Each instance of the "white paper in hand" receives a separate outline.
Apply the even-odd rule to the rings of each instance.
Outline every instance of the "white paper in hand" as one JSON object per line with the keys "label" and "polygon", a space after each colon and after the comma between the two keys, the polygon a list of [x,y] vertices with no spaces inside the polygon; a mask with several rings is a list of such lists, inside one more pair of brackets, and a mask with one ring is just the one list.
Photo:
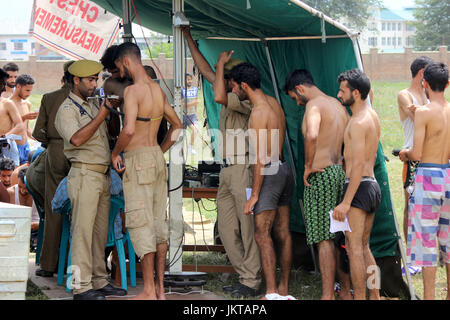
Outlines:
{"label": "white paper in hand", "polygon": [[333,216],[333,211],[332,209],[329,213],[330,217],[330,231],[331,233],[335,233],[340,231],[344,232],[347,231],[351,232],[348,221],[347,216],[345,218],[344,222],[339,221],[334,219]]}
{"label": "white paper in hand", "polygon": [[[252,193],[252,188],[246,188],[246,194],[247,202],[250,198]],[[254,212],[250,213],[253,214],[253,213]],[[253,207],[252,210],[254,209]]]}

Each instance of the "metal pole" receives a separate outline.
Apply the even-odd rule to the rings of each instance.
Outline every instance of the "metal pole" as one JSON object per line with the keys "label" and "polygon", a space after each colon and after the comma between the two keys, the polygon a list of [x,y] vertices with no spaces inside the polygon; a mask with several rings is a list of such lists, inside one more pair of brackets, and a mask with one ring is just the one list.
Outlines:
{"label": "metal pole", "polygon": [[122,7],[123,15],[122,13],[123,19],[123,28],[124,28],[123,32],[124,32],[122,37],[124,42],[132,42],[133,35],[132,34],[131,10],[130,4],[130,0],[122,0]]}
{"label": "metal pole", "polygon": [[[416,298],[415,291],[413,286],[410,272],[407,263],[405,251],[404,246],[402,239],[402,234],[399,230],[398,224],[395,211],[395,207],[392,205],[392,209],[393,216],[396,229],[398,236],[398,243],[405,271],[406,276],[411,297],[411,300],[417,300]],[[357,61],[358,68],[362,71],[364,71],[360,52],[357,40],[357,36],[354,36],[351,38],[353,43],[354,51]],[[393,204],[391,191],[389,190],[390,200],[392,204]],[[372,103],[369,96],[366,98],[369,99],[370,104],[373,109]]]}
{"label": "metal pole", "polygon": [[[278,90],[277,82],[270,53],[267,41],[265,41],[264,44],[270,72],[276,98],[279,104],[281,105],[281,101]],[[292,165],[291,169],[293,173],[295,183],[297,186],[297,177],[295,164],[291,144],[286,126],[285,137],[285,141],[287,142],[288,150]],[[316,275],[319,273],[316,260],[314,248],[311,244],[310,248],[313,261]],[[299,200],[300,209],[304,222],[305,220],[303,202],[300,198]]]}
{"label": "metal pole", "polygon": [[[169,244],[169,273],[182,273],[182,254],[183,236],[184,232],[183,228],[182,187],[181,187],[169,193],[169,231],[170,235]],[[180,27],[173,26],[174,44],[173,51],[174,49],[174,109],[180,119],[182,119],[181,94],[181,86],[183,85],[184,41]],[[170,161],[169,170],[169,190],[175,189],[183,183],[183,161],[182,150],[184,137],[183,133],[176,143],[170,150],[169,156]],[[183,0],[173,0],[172,6],[173,10],[173,14],[183,11]]]}

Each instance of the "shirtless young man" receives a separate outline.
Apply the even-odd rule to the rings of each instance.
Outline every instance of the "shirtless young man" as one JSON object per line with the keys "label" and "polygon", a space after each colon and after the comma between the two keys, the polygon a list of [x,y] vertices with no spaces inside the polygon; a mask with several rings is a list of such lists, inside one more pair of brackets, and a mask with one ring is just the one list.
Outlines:
{"label": "shirtless young man", "polygon": [[[123,43],[118,48],[116,64],[120,71],[121,77],[127,76],[133,79],[133,84],[127,87],[124,92],[124,107],[125,115],[124,128],[120,134],[112,155],[113,166],[119,173],[123,173],[123,185],[126,209],[126,223],[135,251],[140,258],[143,270],[144,284],[143,291],[133,299],[165,299],[164,286],[163,282],[168,244],[168,228],[166,219],[167,185],[168,174],[164,154],[175,142],[183,126],[177,115],[168,102],[167,98],[159,85],[149,78],[142,64],[139,46],[132,43]],[[162,117],[167,119],[170,124],[168,134],[160,147],[157,141],[157,134]],[[137,121],[138,116],[152,119],[149,121]],[[124,150],[124,161],[120,154]],[[154,273],[156,278],[156,286],[154,279]]]}
{"label": "shirtless young man", "polygon": [[[341,199],[345,178],[345,173],[342,167],[342,147],[345,129],[349,120],[349,116],[346,110],[337,99],[326,95],[315,85],[312,75],[306,70],[294,70],[287,77],[284,90],[292,99],[296,100],[298,106],[304,105],[306,110],[303,118],[302,129],[305,144],[304,195],[305,224],[307,228],[307,245],[318,244],[319,258],[322,281],[322,300],[335,300],[334,289],[336,267],[336,253],[334,241],[335,234],[330,233],[330,225],[329,212],[338,204]],[[342,292],[340,296],[342,299],[350,298],[350,292],[349,283],[341,280]]]}
{"label": "shirtless young man", "polygon": [[[414,130],[414,114],[415,108],[425,105],[429,102],[425,93],[422,83],[424,70],[427,65],[434,61],[430,58],[425,56],[421,56],[413,61],[410,67],[412,79],[409,87],[400,91],[397,96],[399,114],[404,136],[404,143],[401,149],[412,148],[413,144]],[[403,227],[405,242],[407,238],[408,220],[408,210],[409,194],[407,190],[412,181],[412,171],[417,164],[417,163],[407,160],[409,161],[404,162],[402,175],[404,192],[404,198],[405,202],[404,206]]]}
{"label": "shirtless young man", "polygon": [[[289,210],[276,210],[282,207],[288,207],[292,198],[294,182],[292,172],[287,162],[280,160],[285,135],[284,113],[281,118],[277,113],[282,110],[280,105],[272,106],[275,101],[267,98],[260,86],[261,78],[258,69],[249,63],[243,63],[231,69],[230,78],[234,93],[242,100],[249,99],[253,105],[249,121],[250,150],[255,156],[255,161],[253,173],[253,183],[251,195],[244,206],[244,215],[255,214],[255,240],[260,250],[263,269],[266,281],[266,292],[265,299],[277,299],[281,291],[283,296],[287,296],[289,275],[291,263],[291,254],[287,252],[289,256],[282,256],[287,250],[281,250],[282,277],[278,288],[276,284],[276,257],[271,234],[273,226],[278,238],[283,239],[289,234]],[[285,244],[281,243],[283,249]]]}
{"label": "shirtless young man", "polygon": [[[368,106],[366,99],[370,90],[370,82],[366,75],[357,68],[343,73],[337,78],[340,85],[338,96],[344,106],[349,106],[352,111],[352,115],[344,133],[344,153],[346,173],[346,178],[343,191],[344,195],[341,203],[334,209],[333,218],[339,221],[344,221],[347,215],[351,232],[346,231],[346,246],[350,264],[350,273],[354,291],[354,300],[366,300],[366,285],[367,273],[372,271],[376,264],[375,260],[370,250],[369,243],[370,234],[375,214],[381,201],[381,190],[374,176],[374,165],[376,160],[380,134],[380,126],[378,117],[374,110]],[[368,287],[370,299],[379,300],[379,288]]]}
{"label": "shirtless young man", "polygon": [[[401,161],[420,161],[414,179],[414,190],[410,196],[408,229],[407,256],[410,264],[423,267],[424,300],[431,300],[435,298],[435,275],[437,267],[437,261],[439,254],[437,247],[439,241],[439,246],[447,271],[447,283],[450,288],[450,239],[448,235],[450,231],[450,166],[449,162],[450,156],[450,105],[444,97],[444,92],[449,84],[449,74],[448,67],[442,63],[435,62],[426,67],[424,73],[424,87],[430,103],[416,109],[414,121],[414,140],[412,149],[403,149],[399,154]],[[450,293],[447,293],[447,300],[450,300]]]}
{"label": "shirtless young man", "polygon": [[15,105],[20,114],[22,119],[24,123],[24,129],[21,134],[22,140],[17,141],[17,145],[19,150],[20,160],[20,164],[26,163],[30,149],[28,139],[32,137],[32,133],[31,129],[28,124],[29,120],[36,119],[39,112],[30,112],[31,107],[31,103],[27,99],[31,94],[33,87],[34,83],[34,79],[30,76],[26,74],[23,74],[16,78],[16,88],[13,94],[10,99]]}

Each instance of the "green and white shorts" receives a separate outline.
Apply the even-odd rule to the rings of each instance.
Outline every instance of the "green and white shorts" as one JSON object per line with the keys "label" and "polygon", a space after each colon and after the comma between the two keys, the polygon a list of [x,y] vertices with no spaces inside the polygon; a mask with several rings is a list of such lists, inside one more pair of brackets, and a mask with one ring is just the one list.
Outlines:
{"label": "green and white shorts", "polygon": [[332,239],[336,236],[329,231],[330,227],[330,219],[329,212],[335,208],[341,202],[343,187],[345,180],[345,173],[341,165],[332,165],[325,168],[323,172],[312,173],[307,179],[311,187],[304,187],[304,200],[305,220],[307,243],[309,245],[323,241]]}

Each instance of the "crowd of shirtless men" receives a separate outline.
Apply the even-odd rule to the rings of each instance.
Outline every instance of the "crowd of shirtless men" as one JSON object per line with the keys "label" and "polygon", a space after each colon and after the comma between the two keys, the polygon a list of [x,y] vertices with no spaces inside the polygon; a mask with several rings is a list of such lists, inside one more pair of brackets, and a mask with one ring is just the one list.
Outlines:
{"label": "crowd of shirtless men", "polygon": [[[79,286],[74,289],[74,299],[103,299],[110,295],[127,295],[126,291],[107,284],[104,260],[109,204],[109,170],[113,168],[122,176],[127,228],[143,270],[144,288],[134,299],[165,299],[164,275],[168,245],[167,198],[168,171],[163,154],[179,139],[183,125],[161,88],[149,75],[141,62],[140,49],[134,43],[124,43],[107,49],[100,63],[86,60],[71,63],[65,72],[71,91],[55,112],[54,125],[63,142],[61,150],[71,164],[68,176],[68,191],[72,206],[72,264],[81,267]],[[292,257],[292,241],[289,230],[290,205],[294,190],[294,177],[291,165],[282,155],[286,129],[285,114],[278,101],[261,90],[261,73],[253,64],[233,58],[233,51],[221,52],[213,69],[200,52],[190,34],[189,28],[184,28],[184,33],[194,61],[203,77],[213,85],[215,101],[221,106],[219,125],[223,143],[219,148],[223,159],[217,198],[219,234],[231,263],[239,275],[239,283],[223,287],[223,291],[235,298],[259,297],[270,300],[295,300],[288,292]],[[318,88],[308,69],[295,69],[286,77],[283,91],[305,110],[301,128],[304,139],[304,208],[307,245],[317,245],[322,283],[322,299],[334,299],[336,274],[341,286],[340,299],[367,299],[380,299],[379,281],[367,282],[368,276],[376,263],[368,244],[375,214],[381,202],[381,191],[373,171],[380,139],[380,122],[373,106],[370,80],[359,68],[345,71],[336,79],[339,84],[338,98],[327,95]],[[399,92],[399,108],[404,132],[408,116],[413,125],[410,140],[399,153],[400,159],[407,165],[420,160],[406,193],[405,228],[408,263],[423,267],[424,299],[434,299],[434,282],[439,254],[437,241],[449,275],[450,255],[450,165],[450,107],[443,96],[448,84],[447,65],[421,57],[411,65],[412,81],[408,93]],[[25,121],[35,118],[26,99],[31,92],[32,78],[24,75],[16,77],[16,91],[0,100],[0,133],[31,137]],[[351,231],[345,231],[345,247],[349,262],[349,273],[341,269],[335,243],[336,234],[330,232],[330,219],[348,221]],[[113,75],[103,84],[104,99],[87,99],[96,92],[98,75],[102,69]],[[113,112],[117,108],[123,116],[114,144],[110,143]],[[243,133],[246,146],[241,148],[229,143]],[[170,126],[161,139],[157,136],[163,120]],[[276,280],[277,258],[281,271],[278,285]],[[279,245],[278,256],[274,248],[274,241]],[[265,293],[261,288],[263,274]]]}

